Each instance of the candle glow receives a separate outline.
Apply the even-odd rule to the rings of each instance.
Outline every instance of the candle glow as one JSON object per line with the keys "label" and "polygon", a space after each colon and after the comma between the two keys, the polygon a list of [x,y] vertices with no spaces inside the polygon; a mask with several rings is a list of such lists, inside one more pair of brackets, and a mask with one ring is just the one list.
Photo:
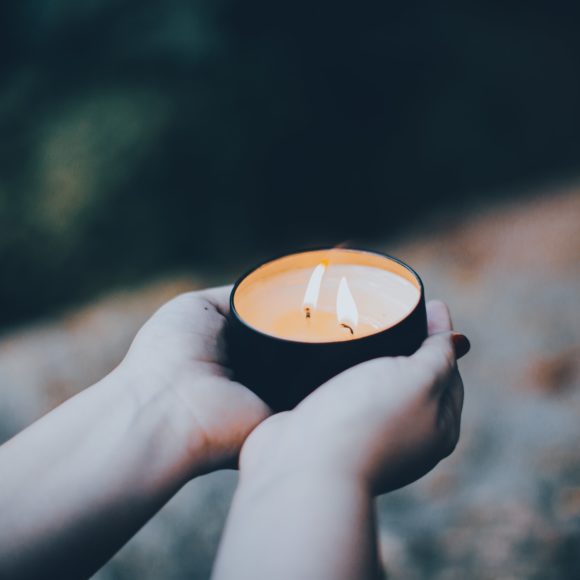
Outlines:
{"label": "candle glow", "polygon": [[364,361],[387,356],[407,356],[415,352],[427,335],[427,321],[423,286],[420,278],[411,268],[396,258],[371,251],[342,248],[326,248],[293,253],[262,263],[237,281],[230,296],[230,314],[227,329],[228,356],[235,379],[247,386],[276,412],[292,409],[314,390],[333,376]]}
{"label": "candle glow", "polygon": [[346,328],[354,335],[358,322],[358,310],[355,302],[345,277],[342,277],[340,281],[337,296],[336,308],[338,321],[342,326]]}
{"label": "candle glow", "polygon": [[320,293],[321,284],[328,262],[323,260],[314,270],[312,275],[309,280],[304,297],[303,304],[307,318],[310,318],[312,312],[316,307]]}
{"label": "candle glow", "polygon": [[403,266],[385,257],[375,254],[342,249],[331,249],[294,254],[265,264],[254,271],[241,282],[235,292],[234,307],[245,322],[260,332],[283,339],[301,342],[337,342],[348,341],[374,334],[394,325],[406,317],[418,303],[420,296],[420,287],[413,275]]}

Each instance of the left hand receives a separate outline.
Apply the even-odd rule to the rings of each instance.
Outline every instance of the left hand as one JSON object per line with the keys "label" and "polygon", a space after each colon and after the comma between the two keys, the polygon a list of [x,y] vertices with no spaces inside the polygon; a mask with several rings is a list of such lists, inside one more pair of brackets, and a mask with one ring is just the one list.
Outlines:
{"label": "left hand", "polygon": [[139,331],[127,355],[117,371],[123,374],[139,404],[164,404],[168,411],[167,421],[176,438],[176,445],[183,450],[185,459],[190,464],[191,476],[225,467],[235,467],[241,446],[249,433],[270,414],[270,409],[253,393],[241,384],[231,380],[229,370],[224,363],[223,332],[229,310],[230,286],[182,294],[162,306]]}

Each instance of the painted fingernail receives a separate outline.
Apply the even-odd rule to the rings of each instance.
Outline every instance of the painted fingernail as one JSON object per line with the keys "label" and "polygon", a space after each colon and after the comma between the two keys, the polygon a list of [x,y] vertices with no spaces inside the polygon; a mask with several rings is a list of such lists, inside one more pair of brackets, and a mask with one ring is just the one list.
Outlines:
{"label": "painted fingernail", "polygon": [[452,338],[453,343],[455,348],[456,358],[458,359],[466,355],[469,351],[471,347],[470,342],[464,334],[460,333],[453,333]]}

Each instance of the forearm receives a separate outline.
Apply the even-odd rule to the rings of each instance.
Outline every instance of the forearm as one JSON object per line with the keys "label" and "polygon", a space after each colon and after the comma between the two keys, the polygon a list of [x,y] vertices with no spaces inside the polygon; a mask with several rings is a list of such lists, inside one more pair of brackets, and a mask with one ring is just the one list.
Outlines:
{"label": "forearm", "polygon": [[124,544],[187,480],[189,466],[183,462],[183,450],[178,449],[170,421],[166,397],[151,395],[140,400],[126,383],[122,372],[116,372],[54,410],[0,448],[0,576],[14,579],[43,577],[74,578],[88,577]]}
{"label": "forearm", "polygon": [[373,500],[367,490],[358,482],[324,474],[297,472],[289,472],[286,476],[259,481],[245,480],[243,473],[234,500],[220,548],[213,576],[214,580],[233,580],[239,578],[290,580],[307,580],[376,579],[379,574]]}

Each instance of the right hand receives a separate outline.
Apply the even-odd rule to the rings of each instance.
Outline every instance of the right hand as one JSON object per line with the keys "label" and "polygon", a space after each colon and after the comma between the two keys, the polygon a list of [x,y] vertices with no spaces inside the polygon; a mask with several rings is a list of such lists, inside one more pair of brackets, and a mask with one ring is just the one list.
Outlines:
{"label": "right hand", "polygon": [[380,358],[360,364],[331,379],[311,394],[293,410],[273,416],[263,422],[250,435],[243,446],[240,465],[242,478],[254,478],[268,484],[273,478],[290,477],[296,473],[356,479],[374,494],[384,493],[411,483],[425,474],[453,451],[458,441],[464,392],[456,361],[470,349],[466,336],[453,332],[448,309],[442,302],[434,301],[427,304],[429,336],[417,352],[409,357]]}

